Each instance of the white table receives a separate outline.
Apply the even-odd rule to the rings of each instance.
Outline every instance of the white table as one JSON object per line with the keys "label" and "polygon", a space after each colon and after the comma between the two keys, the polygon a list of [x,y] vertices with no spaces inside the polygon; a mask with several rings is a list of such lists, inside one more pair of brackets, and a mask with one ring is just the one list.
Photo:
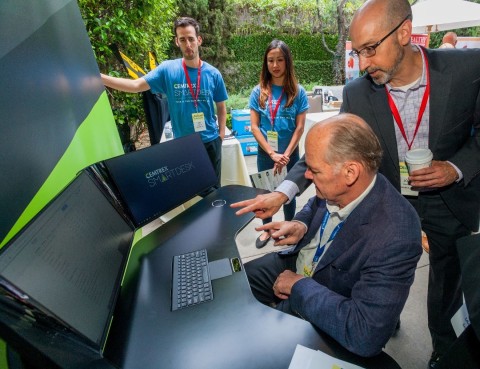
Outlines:
{"label": "white table", "polygon": [[247,167],[240,143],[235,137],[233,137],[224,139],[222,146],[222,157],[221,180],[221,186],[231,185],[234,184],[248,186],[252,186]]}
{"label": "white table", "polygon": [[304,130],[299,142],[299,147],[300,157],[304,155],[305,151],[304,145],[305,143],[305,139],[307,134],[310,129],[315,123],[323,121],[328,118],[338,114],[340,110],[333,110],[331,111],[327,111],[315,113],[307,113],[306,118]]}

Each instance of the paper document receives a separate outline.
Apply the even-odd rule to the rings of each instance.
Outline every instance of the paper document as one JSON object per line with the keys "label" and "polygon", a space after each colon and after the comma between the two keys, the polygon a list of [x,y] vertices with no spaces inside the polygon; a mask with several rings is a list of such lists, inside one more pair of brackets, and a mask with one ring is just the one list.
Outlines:
{"label": "paper document", "polygon": [[469,314],[467,310],[466,304],[464,303],[451,319],[451,323],[453,327],[457,337],[459,337],[463,332],[471,323],[469,318]]}
{"label": "paper document", "polygon": [[250,177],[255,188],[264,189],[264,190],[273,191],[277,188],[279,184],[283,181],[287,174],[287,168],[283,167],[281,173],[274,175],[273,173],[273,169],[263,171],[250,175]]}
{"label": "paper document", "polygon": [[347,362],[337,359],[318,350],[314,350],[301,345],[297,344],[293,357],[290,364],[289,369],[363,369],[363,368]]}

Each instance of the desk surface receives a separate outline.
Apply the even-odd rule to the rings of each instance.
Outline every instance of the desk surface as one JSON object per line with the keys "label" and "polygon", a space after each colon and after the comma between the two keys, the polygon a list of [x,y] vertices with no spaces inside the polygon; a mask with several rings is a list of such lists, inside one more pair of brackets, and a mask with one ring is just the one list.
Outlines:
{"label": "desk surface", "polygon": [[[383,353],[374,358],[364,359],[350,353],[326,335],[318,331],[309,323],[296,317],[285,314],[263,305],[253,297],[244,271],[212,281],[214,297],[213,301],[173,312],[169,310],[172,255],[203,248],[207,248],[210,261],[239,256],[235,241],[236,232],[240,231],[251,218],[250,214],[238,218],[228,204],[254,196],[259,191],[252,188],[240,186],[227,186],[219,189],[140,241],[147,248],[158,245],[154,250],[144,257],[140,270],[136,295],[115,318],[105,355],[120,367],[127,369],[170,368],[262,368],[288,368],[297,343],[313,349],[320,349],[328,354],[367,368],[400,368],[387,354]],[[212,201],[223,198],[227,204],[222,207],[212,207]]]}

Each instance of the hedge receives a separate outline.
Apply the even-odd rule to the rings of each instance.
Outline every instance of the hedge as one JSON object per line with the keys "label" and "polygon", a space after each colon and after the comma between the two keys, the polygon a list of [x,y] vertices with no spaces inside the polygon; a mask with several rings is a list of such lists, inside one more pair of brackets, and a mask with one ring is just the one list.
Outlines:
{"label": "hedge", "polygon": [[[258,84],[264,53],[266,48],[271,41],[276,38],[280,39],[288,44],[292,52],[297,77],[301,84],[314,83],[320,83],[326,85],[331,85],[333,77],[332,64],[332,54],[324,49],[321,35],[317,34],[312,35],[310,34],[290,35],[282,34],[256,34],[250,35],[233,36],[227,44],[234,56],[225,66],[222,72],[229,94],[248,94],[255,85]],[[337,36],[326,36],[327,43],[331,49],[335,48],[337,40]]]}
{"label": "hedge", "polygon": [[[280,39],[288,45],[292,52],[294,60],[332,60],[332,54],[324,49],[321,34],[303,34],[297,35],[275,34],[256,34],[254,35],[248,35],[234,36],[228,41],[227,46],[233,53],[233,60],[238,62],[245,61],[255,61],[262,60],[265,51],[270,42],[275,38]],[[330,49],[334,50],[337,42],[337,36],[326,35],[326,41]]]}
{"label": "hedge", "polygon": [[[227,65],[222,73],[226,84],[227,90],[229,94],[249,94],[252,88],[258,84],[260,72],[262,64],[261,61],[255,62],[232,62]],[[317,83],[324,85],[331,85],[333,80],[332,61],[320,61],[311,60],[307,61],[294,61],[296,75],[300,84]]]}

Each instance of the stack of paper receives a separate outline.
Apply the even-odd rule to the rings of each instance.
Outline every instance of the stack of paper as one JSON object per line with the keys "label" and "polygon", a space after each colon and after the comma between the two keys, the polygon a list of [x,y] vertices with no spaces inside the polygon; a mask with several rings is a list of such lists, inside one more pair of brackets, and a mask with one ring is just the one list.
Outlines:
{"label": "stack of paper", "polygon": [[297,344],[295,352],[290,364],[289,369],[363,369],[363,368],[344,361],[338,359],[326,354],[320,351],[311,349]]}
{"label": "stack of paper", "polygon": [[274,175],[273,169],[263,171],[250,175],[250,177],[255,188],[263,189],[270,191],[274,191],[276,188],[283,180],[286,177],[287,171],[286,167],[283,167],[280,173]]}

